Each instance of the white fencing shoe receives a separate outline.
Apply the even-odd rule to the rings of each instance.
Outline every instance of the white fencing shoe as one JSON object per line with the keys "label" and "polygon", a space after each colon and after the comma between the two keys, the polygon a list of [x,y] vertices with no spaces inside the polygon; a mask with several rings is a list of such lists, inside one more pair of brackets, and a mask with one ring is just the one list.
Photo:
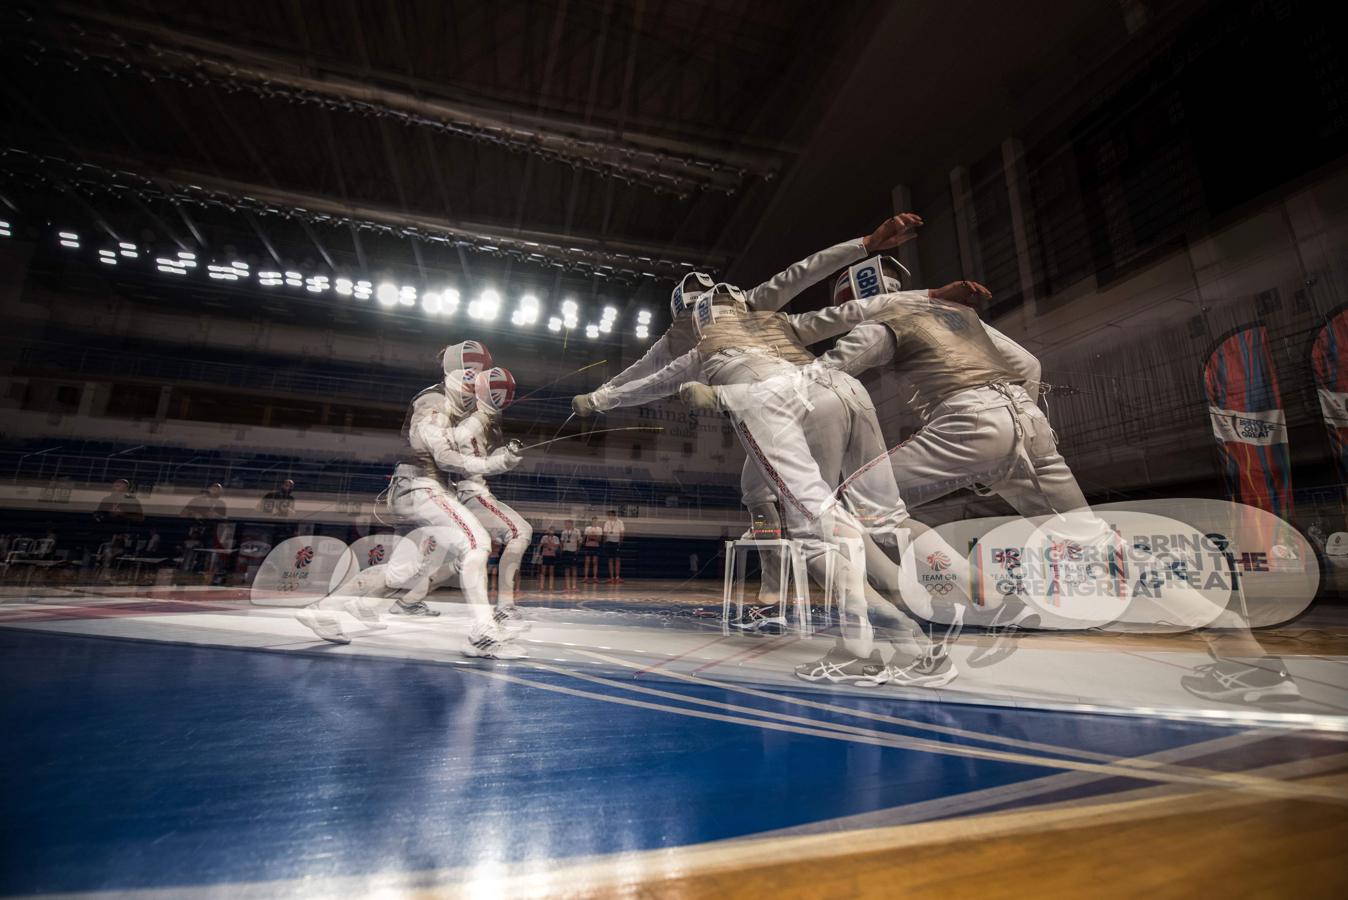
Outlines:
{"label": "white fencing shoe", "polygon": [[468,644],[461,652],[467,657],[503,660],[511,660],[523,658],[528,655],[523,648],[509,638],[499,629],[493,625],[479,625],[474,626],[470,632]]}
{"label": "white fencing shoe", "polygon": [[323,640],[338,644],[349,644],[352,640],[343,633],[337,620],[332,617],[311,609],[301,609],[294,617]]}

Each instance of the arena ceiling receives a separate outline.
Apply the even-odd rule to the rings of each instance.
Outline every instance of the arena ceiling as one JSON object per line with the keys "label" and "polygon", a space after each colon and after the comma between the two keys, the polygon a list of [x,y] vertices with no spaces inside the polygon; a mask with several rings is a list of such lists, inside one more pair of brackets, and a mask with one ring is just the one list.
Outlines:
{"label": "arena ceiling", "polygon": [[358,0],[248,0],[225,4],[184,4],[162,0],[86,0],[8,6],[0,14],[0,80],[3,84],[0,197],[22,211],[95,222],[109,237],[246,255],[309,272],[355,270],[432,282],[448,273],[467,288],[560,288],[579,296],[641,295],[643,308],[667,293],[670,277],[695,266],[749,282],[890,212],[890,187],[906,182],[924,210],[939,202],[952,163],[982,154],[1075,91],[1080,104],[1109,77],[1107,60],[1201,0],[1036,0],[1031,6],[872,0],[825,4],[803,0],[560,0],[554,3],[448,0],[365,3]]}
{"label": "arena ceiling", "polygon": [[692,264],[722,269],[732,260],[847,66],[839,47],[857,36],[875,3],[566,0],[553,4],[469,0],[389,3],[272,1],[213,4],[114,0],[10,7],[2,16],[5,147],[0,162],[9,203],[67,207],[117,233],[203,246],[263,244],[278,262],[464,270],[464,275],[557,270],[572,278],[663,281]]}

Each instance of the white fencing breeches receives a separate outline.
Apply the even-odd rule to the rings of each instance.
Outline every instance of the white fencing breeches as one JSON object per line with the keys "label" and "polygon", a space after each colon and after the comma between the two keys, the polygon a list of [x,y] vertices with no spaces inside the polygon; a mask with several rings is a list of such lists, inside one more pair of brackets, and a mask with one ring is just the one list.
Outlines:
{"label": "white fencing breeches", "polygon": [[465,506],[443,489],[423,487],[400,491],[395,487],[390,503],[392,512],[402,520],[418,527],[409,537],[399,543],[390,560],[386,576],[388,586],[406,591],[404,602],[423,599],[434,585],[433,578],[439,571],[451,571],[445,562],[456,564],[463,593],[479,619],[490,618],[486,579],[486,565],[491,543],[488,533]]}
{"label": "white fencing breeches", "polygon": [[[813,454],[807,432],[812,423],[835,425],[846,417],[843,401],[833,390],[805,379],[794,379],[762,394],[761,402],[730,410],[731,421],[747,455],[774,493],[790,536],[802,543],[811,577],[823,583],[830,554],[834,561],[834,576],[843,586],[844,641],[853,653],[868,657],[872,646],[872,630],[866,612],[864,556],[860,543],[861,531],[850,514],[833,501],[833,489],[823,477]],[[771,357],[744,355],[717,370],[717,383],[728,376],[733,384],[756,384],[796,370],[792,365]]]}
{"label": "white fencing breeches", "polygon": [[1085,499],[1073,475],[1057,449],[1056,440],[1046,417],[1020,386],[977,388],[962,392],[935,407],[927,423],[909,439],[888,454],[898,487],[906,503],[914,508],[959,489],[983,485],[1004,498],[1022,517],[1067,512],[1086,507]]}
{"label": "white fencing breeches", "polygon": [[503,546],[500,558],[498,584],[498,603],[503,606],[511,606],[515,603],[514,586],[523,558],[531,543],[533,535],[532,528],[527,521],[510,507],[496,499],[490,492],[478,492],[463,497],[463,503],[473,514],[488,534],[497,538]]}

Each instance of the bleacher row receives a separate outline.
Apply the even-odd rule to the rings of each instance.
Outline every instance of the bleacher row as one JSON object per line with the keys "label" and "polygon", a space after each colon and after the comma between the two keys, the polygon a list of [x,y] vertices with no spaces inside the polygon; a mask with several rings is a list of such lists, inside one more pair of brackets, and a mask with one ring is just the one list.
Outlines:
{"label": "bleacher row", "polygon": [[[262,452],[248,454],[170,446],[140,447],[101,441],[48,441],[8,442],[0,452],[0,477],[18,482],[47,483],[54,480],[79,485],[104,485],[122,477],[131,482],[139,493],[149,495],[158,487],[200,487],[219,482],[228,491],[257,492],[275,489],[287,478],[295,480],[298,493],[319,493],[372,498],[387,487],[391,466],[388,461],[360,462],[344,459],[317,459]],[[737,508],[740,504],[739,486],[722,473],[687,474],[684,481],[656,480],[648,469],[624,468],[619,472],[597,465],[586,465],[566,474],[547,472],[513,472],[492,478],[493,491],[504,501],[609,506],[672,506],[702,509]]]}
{"label": "bleacher row", "polygon": [[416,376],[400,371],[323,360],[321,365],[293,357],[232,352],[203,347],[189,358],[172,355],[181,347],[164,348],[148,341],[143,348],[127,348],[122,340],[117,347],[89,347],[87,337],[80,348],[72,353],[71,345],[54,341],[25,342],[16,352],[17,367],[22,371],[58,372],[64,377],[80,376],[95,377],[115,376],[159,381],[165,384],[198,383],[221,387],[340,398],[387,401],[391,398],[409,397],[425,385]]}

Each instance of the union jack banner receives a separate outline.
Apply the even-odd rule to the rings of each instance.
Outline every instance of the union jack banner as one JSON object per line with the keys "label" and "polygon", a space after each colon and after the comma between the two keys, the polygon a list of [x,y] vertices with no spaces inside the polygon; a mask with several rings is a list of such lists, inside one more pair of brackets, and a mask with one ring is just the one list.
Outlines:
{"label": "union jack banner", "polygon": [[1312,348],[1312,364],[1322,416],[1327,430],[1341,482],[1348,484],[1348,307],[1340,310],[1318,334]]}
{"label": "union jack banner", "polygon": [[1252,326],[1241,329],[1222,340],[1212,352],[1205,365],[1204,383],[1214,435],[1218,444],[1230,499],[1268,511],[1285,520],[1292,517],[1292,490],[1286,421],[1265,326]]}

